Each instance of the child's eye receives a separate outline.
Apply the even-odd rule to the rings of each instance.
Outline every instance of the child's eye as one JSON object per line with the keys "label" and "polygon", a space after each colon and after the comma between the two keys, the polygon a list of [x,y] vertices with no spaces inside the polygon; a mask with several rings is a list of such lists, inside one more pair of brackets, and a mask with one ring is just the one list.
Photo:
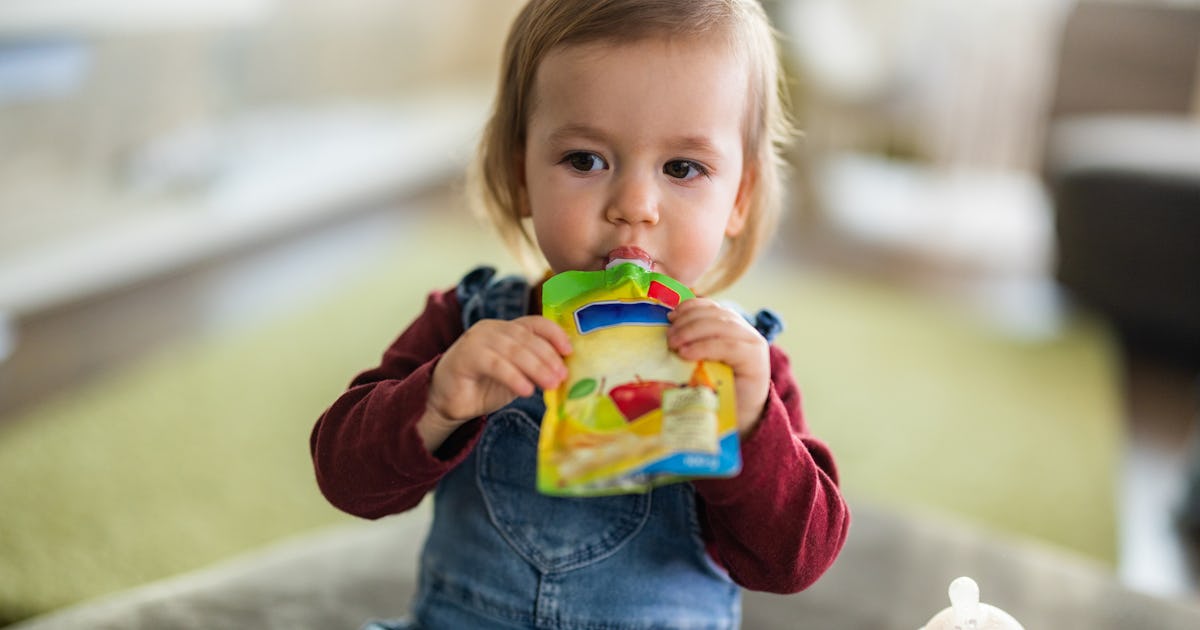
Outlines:
{"label": "child's eye", "polygon": [[563,161],[576,171],[585,172],[591,172],[604,169],[608,166],[601,157],[593,153],[580,151],[569,154]]}
{"label": "child's eye", "polygon": [[706,175],[707,173],[703,166],[695,162],[688,160],[673,160],[664,164],[663,173],[673,178],[684,180],[689,180],[701,175]]}

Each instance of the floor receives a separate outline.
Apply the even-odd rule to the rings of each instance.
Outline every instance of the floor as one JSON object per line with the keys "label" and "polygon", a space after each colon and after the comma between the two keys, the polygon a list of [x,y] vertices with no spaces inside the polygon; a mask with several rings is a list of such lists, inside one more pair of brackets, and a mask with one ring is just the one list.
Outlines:
{"label": "floor", "polygon": [[[321,235],[272,244],[233,261],[207,266],[49,315],[42,321],[21,323],[20,343],[6,362],[0,363],[0,421],[10,412],[137,356],[173,338],[245,323],[313,288],[313,282],[333,281],[330,270],[349,265],[390,242],[387,235],[403,228],[406,214],[445,207],[445,192],[406,201],[403,207],[367,209],[344,225],[328,227]],[[1124,389],[1130,441],[1120,488],[1120,577],[1129,587],[1156,594],[1200,598],[1200,556],[1174,525],[1173,515],[1183,488],[1187,453],[1200,420],[1200,381],[1195,370],[1135,350],[1124,355]],[[868,255],[848,243],[826,238],[799,244],[807,263],[843,266],[884,277],[921,291],[937,291],[981,308],[1016,335],[1052,334],[1055,319],[1067,305],[1052,283],[1041,277],[985,277],[957,272],[920,257],[876,251]],[[247,279],[276,278],[285,267],[292,271],[299,260],[311,271],[303,285],[275,287],[266,294],[247,285]],[[152,304],[159,323],[133,329],[126,324],[133,313],[144,313]]]}

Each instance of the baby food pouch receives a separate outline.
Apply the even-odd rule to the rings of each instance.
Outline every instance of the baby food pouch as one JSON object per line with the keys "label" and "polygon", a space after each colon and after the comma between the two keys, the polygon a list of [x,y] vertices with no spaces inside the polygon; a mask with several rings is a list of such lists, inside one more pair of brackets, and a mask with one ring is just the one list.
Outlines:
{"label": "baby food pouch", "polygon": [[694,478],[732,476],[741,470],[732,371],[726,364],[710,361],[686,362],[667,347],[668,313],[682,302],[695,296],[689,289],[666,275],[651,272],[628,261],[601,272],[568,271],[551,277],[543,287],[543,315],[562,326],[571,340],[573,351],[565,360],[569,375],[558,388],[544,392],[546,408],[538,444],[538,490],[550,495],[584,496],[641,492],[657,485]]}

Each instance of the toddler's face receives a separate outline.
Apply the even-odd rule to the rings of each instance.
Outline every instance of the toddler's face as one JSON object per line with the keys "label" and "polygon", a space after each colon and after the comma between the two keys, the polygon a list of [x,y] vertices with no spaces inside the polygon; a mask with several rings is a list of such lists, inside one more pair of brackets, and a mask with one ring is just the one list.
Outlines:
{"label": "toddler's face", "polygon": [[549,53],[541,63],[534,83],[524,157],[525,214],[531,216],[536,238],[553,271],[602,269],[610,257],[644,257],[653,262],[653,269],[691,285],[715,262],[725,236],[735,236],[743,227],[749,184],[743,185],[743,121],[746,115],[748,81],[742,64],[725,46],[699,40],[650,40],[631,44],[592,44],[559,48]]}

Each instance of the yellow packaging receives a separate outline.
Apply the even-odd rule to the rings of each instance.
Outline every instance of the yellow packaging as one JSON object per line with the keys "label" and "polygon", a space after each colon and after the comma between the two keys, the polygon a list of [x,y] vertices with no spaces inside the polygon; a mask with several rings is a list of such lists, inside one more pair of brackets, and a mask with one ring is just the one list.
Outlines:
{"label": "yellow packaging", "polygon": [[687,362],[670,350],[666,342],[667,314],[682,301],[695,297],[691,291],[674,279],[627,262],[601,272],[568,271],[551,277],[543,287],[543,315],[563,327],[572,342],[573,353],[565,359],[569,375],[560,387],[543,392],[546,405],[538,447],[538,490],[549,495],[586,496],[641,492],[657,485],[699,477],[728,477],[739,473],[740,461],[732,371],[726,364],[711,361]]}

